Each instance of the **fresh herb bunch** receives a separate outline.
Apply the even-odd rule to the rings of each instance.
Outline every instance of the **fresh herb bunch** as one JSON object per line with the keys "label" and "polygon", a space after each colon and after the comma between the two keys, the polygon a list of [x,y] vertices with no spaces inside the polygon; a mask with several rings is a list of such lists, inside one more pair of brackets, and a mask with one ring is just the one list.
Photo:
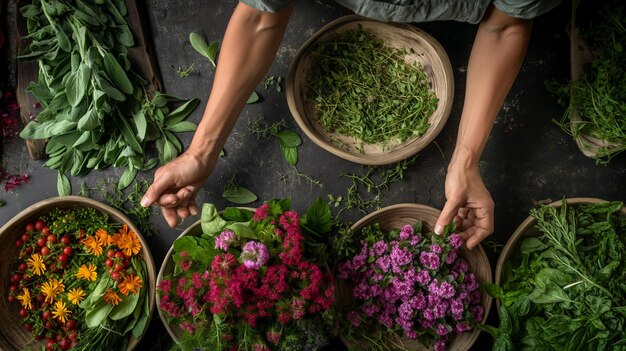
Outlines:
{"label": "fresh herb bunch", "polygon": [[518,252],[504,265],[502,286],[490,285],[485,286],[488,293],[502,302],[499,328],[488,327],[484,328],[495,337],[494,350],[579,350],[583,347],[589,350],[626,350],[626,341],[624,337],[626,321],[626,285],[623,272],[626,268],[626,218],[621,211],[623,204],[619,202],[609,202],[592,204],[570,205],[564,202],[560,208],[545,205],[530,211],[537,222],[536,227],[540,233],[538,237],[530,236],[521,241]]}
{"label": "fresh herb bunch", "polygon": [[385,145],[392,141],[403,141],[423,135],[429,127],[428,119],[437,108],[438,100],[431,88],[428,78],[421,65],[404,62],[408,52],[384,46],[383,40],[377,38],[372,32],[360,28],[339,34],[331,40],[318,43],[312,50],[313,65],[307,87],[307,98],[315,106],[317,119],[326,132],[337,133],[353,137],[364,143],[371,144],[381,143]]}
{"label": "fresh herb bunch", "polygon": [[[593,60],[584,66],[579,79],[566,85],[552,84],[548,87],[567,107],[566,113],[560,123],[563,128],[577,138],[586,135],[602,140],[603,145],[598,145],[594,158],[600,163],[608,163],[613,157],[626,149],[626,69],[626,52],[626,8],[622,1],[612,1],[588,2],[582,1],[576,17],[580,37],[585,40],[593,56]],[[575,109],[583,122],[570,122],[569,118]],[[575,123],[573,131],[570,123]]]}
{"label": "fresh herb bunch", "polygon": [[155,142],[159,152],[158,159],[162,164],[171,161],[183,148],[174,133],[194,131],[197,125],[184,120],[199,103],[195,98],[171,112],[166,103],[182,101],[172,96],[158,93],[151,96],[143,89],[147,82],[132,70],[128,58],[128,48],[134,45],[133,36],[124,18],[126,9],[124,1],[118,0],[36,0],[21,8],[22,15],[27,18],[29,38],[32,42],[20,58],[37,60],[40,78],[27,88],[39,101],[43,109],[21,132],[20,137],[32,139],[49,139],[46,149],[49,160],[44,165],[59,172],[58,188],[60,195],[67,195],[72,191],[66,172],[74,176],[87,174],[91,169],[100,169],[110,166],[127,168],[117,185],[123,190],[135,179],[137,171],[151,169],[157,164],[157,158],[145,159],[149,142]]}
{"label": "fresh herb bunch", "polygon": [[[468,264],[460,255],[462,240],[458,234],[438,235],[431,233],[422,233],[422,223],[418,221],[412,225],[407,224],[400,229],[384,230],[377,224],[369,225],[357,232],[346,232],[340,245],[333,246],[341,251],[334,253],[339,258],[338,273],[338,284],[343,284],[345,293],[338,308],[345,322],[341,328],[343,336],[350,340],[350,347],[355,350],[389,350],[404,349],[398,335],[410,339],[417,339],[426,346],[432,346],[435,351],[445,350],[450,337],[472,330],[473,325],[483,319],[484,313],[478,281],[474,273],[468,271]],[[350,251],[340,247],[349,242],[353,244]],[[455,229],[448,227],[445,234]]]}
{"label": "fresh herb bunch", "polygon": [[327,204],[319,198],[302,217],[290,210],[290,199],[268,201],[254,212],[237,208],[227,208],[220,215],[212,204],[205,204],[202,213],[202,235],[181,237],[174,242],[174,272],[158,284],[160,299],[159,307],[172,324],[182,329],[183,333],[178,346],[183,350],[202,350],[221,351],[226,350],[259,351],[319,350],[330,343],[322,316],[334,302],[334,289],[333,280],[325,260],[326,247],[324,239],[334,224]]}
{"label": "fresh herb bunch", "polygon": [[147,273],[146,265],[140,256],[141,244],[135,233],[124,224],[111,222],[108,216],[90,208],[75,210],[54,210],[36,221],[26,225],[24,234],[15,242],[20,252],[14,264],[15,268],[11,275],[9,290],[9,302],[20,302],[19,314],[23,319],[23,328],[38,338],[47,338],[47,350],[74,350],[89,351],[124,350],[131,336],[139,339],[147,325],[149,317],[149,296],[146,285]]}

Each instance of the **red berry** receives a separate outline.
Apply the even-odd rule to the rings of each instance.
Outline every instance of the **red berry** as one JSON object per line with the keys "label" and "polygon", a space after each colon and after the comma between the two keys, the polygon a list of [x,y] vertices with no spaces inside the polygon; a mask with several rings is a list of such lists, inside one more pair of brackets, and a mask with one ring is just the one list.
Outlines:
{"label": "red berry", "polygon": [[56,345],[56,341],[51,339],[47,341],[46,348],[46,349],[50,351],[56,350],[55,349]]}
{"label": "red berry", "polygon": [[121,274],[117,271],[113,271],[111,274],[111,278],[115,281],[119,281],[121,277]]}
{"label": "red berry", "polygon": [[23,308],[22,307],[19,311],[19,316],[23,318],[26,318],[28,314],[27,310]]}
{"label": "red berry", "polygon": [[109,258],[105,261],[105,265],[108,267],[113,267],[114,263],[115,262],[111,259]]}
{"label": "red berry", "polygon": [[9,290],[10,292],[14,292],[18,290],[18,286],[14,284],[13,284],[9,286]]}
{"label": "red berry", "polygon": [[63,263],[67,262],[69,258],[67,255],[63,254],[61,254],[60,256],[59,254],[58,260]]}
{"label": "red berry", "polygon": [[128,259],[124,259],[123,261],[122,259],[122,264],[124,268],[125,269],[129,267],[130,263]]}
{"label": "red berry", "polygon": [[32,254],[33,250],[33,248],[29,246],[27,247],[26,247],[24,251],[26,255],[28,255]]}
{"label": "red berry", "polygon": [[115,256],[115,251],[113,249],[109,249],[107,252],[107,257],[112,258],[116,257]]}
{"label": "red berry", "polygon": [[62,339],[58,344],[59,348],[64,351],[70,349],[71,345],[70,341],[69,341],[66,339]]}
{"label": "red berry", "polygon": [[18,270],[23,272],[27,270],[27,264],[23,262],[18,265]]}
{"label": "red berry", "polygon": [[21,239],[17,239],[15,242],[16,247],[21,248],[23,244],[23,243]]}
{"label": "red berry", "polygon": [[71,247],[70,246],[66,246],[63,250],[63,254],[68,255],[66,256],[70,256],[71,255],[73,251]]}
{"label": "red berry", "polygon": [[125,257],[124,256],[123,252],[119,251],[115,253],[115,258],[121,259]]}
{"label": "red berry", "polygon": [[47,241],[47,237],[43,237],[43,236],[39,238],[36,243],[39,247],[42,247],[46,245]]}
{"label": "red berry", "polygon": [[62,339],[63,341],[63,335],[59,333],[60,334],[56,334],[55,339],[57,342],[58,344]]}
{"label": "red berry", "polygon": [[22,279],[22,275],[18,273],[12,275],[10,279],[11,283],[19,283]]}
{"label": "red berry", "polygon": [[27,243],[29,241],[30,237],[28,233],[24,233],[23,235],[22,233],[21,240],[25,243]]}
{"label": "red berry", "polygon": [[[48,236],[47,234],[47,242],[54,244],[57,242],[57,236],[53,234],[49,234]],[[44,234],[45,236],[45,233]]]}
{"label": "red berry", "polygon": [[70,332],[67,336],[69,340],[74,341],[77,339],[77,333],[75,331],[71,331],[73,332]]}
{"label": "red berry", "polygon": [[8,302],[12,303],[16,301],[16,299],[13,295],[9,295],[7,299],[8,301]]}
{"label": "red berry", "polygon": [[26,225],[25,229],[27,232],[31,232],[35,230],[35,225],[31,223],[30,223]]}
{"label": "red berry", "polygon": [[70,245],[71,241],[71,238],[69,236],[65,235],[60,239],[60,242],[66,245]]}
{"label": "red berry", "polygon": [[41,318],[44,320],[48,320],[51,316],[52,315],[51,311],[47,310],[44,310],[42,313]]}
{"label": "red berry", "polygon": [[37,301],[41,303],[45,301],[45,294],[44,296],[41,292],[38,296],[37,294],[36,300],[37,298]]}
{"label": "red berry", "polygon": [[67,321],[65,325],[66,326],[68,330],[72,330],[76,328],[77,322],[76,320],[71,319]]}
{"label": "red berry", "polygon": [[121,263],[116,263],[114,269],[115,271],[119,272],[123,270],[124,268],[123,264]]}
{"label": "red berry", "polygon": [[28,332],[32,332],[33,326],[33,324],[31,323],[28,323],[24,324],[24,330]]}
{"label": "red berry", "polygon": [[34,225],[36,230],[41,231],[46,225],[44,221],[42,220],[37,220]]}
{"label": "red berry", "polygon": [[41,255],[43,256],[47,256],[50,252],[50,248],[46,246],[45,246],[41,248]]}
{"label": "red berry", "polygon": [[41,231],[42,234],[46,236],[50,235],[51,233],[51,232],[50,228],[46,226],[47,227],[44,227]]}

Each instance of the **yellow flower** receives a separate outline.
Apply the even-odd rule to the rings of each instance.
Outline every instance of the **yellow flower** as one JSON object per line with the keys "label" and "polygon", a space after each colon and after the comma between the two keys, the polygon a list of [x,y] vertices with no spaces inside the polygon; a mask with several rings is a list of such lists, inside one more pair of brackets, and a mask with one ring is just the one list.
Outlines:
{"label": "yellow flower", "polygon": [[46,269],[45,265],[43,261],[43,257],[40,254],[36,253],[37,254],[33,254],[27,261],[27,264],[30,269],[31,273],[35,274],[36,275],[43,275]]}
{"label": "yellow flower", "polygon": [[66,323],[66,317],[68,317],[71,313],[71,311],[67,309],[65,304],[62,300],[58,300],[55,304],[55,306],[52,312],[53,317],[58,318],[56,319],[62,323]]}
{"label": "yellow flower", "polygon": [[131,274],[130,275],[126,277],[124,281],[118,285],[119,289],[122,294],[127,295],[131,292],[134,296],[135,295],[139,293],[139,290],[142,286],[142,282],[141,278],[135,275]]}
{"label": "yellow flower", "polygon": [[41,291],[45,297],[45,302],[51,304],[56,296],[64,291],[65,287],[64,284],[55,278],[53,278],[48,281],[42,284]]}
{"label": "yellow flower", "polygon": [[82,289],[78,288],[73,288],[69,290],[68,295],[68,299],[72,304],[77,305],[83,300],[85,296],[85,292]]}
{"label": "yellow flower", "polygon": [[122,300],[117,293],[110,289],[108,289],[103,296],[103,299],[107,304],[112,305],[118,305]]}
{"label": "yellow flower", "polygon": [[90,263],[86,264],[84,264],[80,266],[76,275],[77,278],[91,281],[95,281],[97,278],[97,274],[96,270],[97,268],[94,264]]}
{"label": "yellow flower", "polygon": [[98,256],[102,254],[102,247],[95,236],[89,236],[85,239],[84,244],[88,253]]}
{"label": "yellow flower", "polygon": [[103,247],[107,247],[107,246],[111,245],[111,236],[109,235],[105,229],[101,228],[97,230],[95,235],[97,239],[98,244]]}
{"label": "yellow flower", "polygon": [[18,295],[17,298],[25,309],[30,310],[32,309],[32,305],[30,292],[27,288],[23,288],[23,290],[22,294]]}
{"label": "yellow flower", "polygon": [[125,223],[122,228],[119,232],[114,235],[112,239],[112,243],[116,245],[121,249],[122,249],[125,255],[128,256],[136,255],[141,249],[141,243],[136,235],[134,231],[130,230]]}

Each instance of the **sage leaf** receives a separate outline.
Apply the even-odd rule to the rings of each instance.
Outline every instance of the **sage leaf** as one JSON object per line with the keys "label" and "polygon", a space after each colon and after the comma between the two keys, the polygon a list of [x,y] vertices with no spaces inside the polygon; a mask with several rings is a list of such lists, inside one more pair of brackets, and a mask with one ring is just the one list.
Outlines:
{"label": "sage leaf", "polygon": [[94,129],[100,125],[100,120],[95,109],[92,108],[78,121],[77,128],[82,131],[89,131]]}
{"label": "sage leaf", "polygon": [[119,182],[118,183],[118,190],[122,190],[129,186],[135,178],[138,170],[133,167],[128,167],[124,172],[120,178]]}
{"label": "sage leaf", "polygon": [[242,205],[249,204],[256,201],[259,198],[249,190],[243,187],[239,186],[233,186],[225,189],[222,195],[224,199],[233,203]]}
{"label": "sage leaf", "polygon": [[216,67],[216,57],[219,44],[217,41],[213,41],[209,46],[207,54],[207,57],[214,67]]}
{"label": "sage leaf", "polygon": [[173,125],[178,123],[184,120],[189,114],[195,110],[199,103],[199,99],[194,98],[188,101],[171,112],[166,116],[164,121],[166,125]]}
{"label": "sage leaf", "polygon": [[107,52],[104,56],[104,62],[105,70],[107,74],[118,88],[123,92],[127,94],[132,94],[133,90],[133,87],[126,73],[119,63],[113,56],[111,53]]}
{"label": "sage leaf", "polygon": [[217,41],[214,41],[209,45],[199,34],[192,32],[189,37],[189,40],[193,48],[199,53],[208,59],[212,63],[215,68],[216,65],[216,56],[219,44]]}
{"label": "sage leaf", "polygon": [[259,101],[260,99],[259,95],[255,92],[257,91],[253,91],[252,93],[246,102],[246,104],[253,104]]}
{"label": "sage leaf", "polygon": [[137,136],[139,140],[139,141],[143,141],[145,139],[147,128],[147,123],[145,115],[143,111],[144,110],[139,111],[133,115],[133,121],[137,130]]}
{"label": "sage leaf", "polygon": [[71,195],[71,184],[69,179],[66,175],[59,172],[58,174],[57,183],[57,189],[59,196],[66,196]]}
{"label": "sage leaf", "polygon": [[197,129],[197,125],[195,123],[187,121],[183,121],[171,126],[167,127],[168,130],[172,132],[176,132],[180,133],[185,132],[191,132],[196,130]]}

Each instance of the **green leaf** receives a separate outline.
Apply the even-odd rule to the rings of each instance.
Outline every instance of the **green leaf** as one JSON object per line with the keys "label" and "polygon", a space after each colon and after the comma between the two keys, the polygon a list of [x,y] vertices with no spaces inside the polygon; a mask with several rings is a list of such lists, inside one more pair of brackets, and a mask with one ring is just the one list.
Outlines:
{"label": "green leaf", "polygon": [[193,48],[199,53],[207,58],[209,58],[208,54],[209,50],[209,46],[205,40],[198,34],[194,32],[192,32],[189,36],[189,40]]}
{"label": "green leaf", "polygon": [[67,98],[71,106],[77,106],[82,100],[84,96],[87,92],[88,85],[90,77],[90,71],[88,66],[84,64],[81,64],[78,70],[70,74],[65,85]]}
{"label": "green leaf", "polygon": [[546,246],[546,245],[541,242],[542,241],[535,237],[529,237],[525,239],[521,243],[520,247],[520,251],[524,254],[529,254],[533,252],[544,250],[545,250]]}
{"label": "green leaf", "polygon": [[94,308],[98,303],[100,301],[111,281],[109,272],[105,270],[99,277],[98,282],[96,286],[93,290],[81,303],[79,307],[86,310],[90,310]]}
{"label": "green leaf", "polygon": [[215,41],[213,41],[209,46],[207,54],[207,57],[214,67],[216,67],[216,58],[219,45],[219,42]]}
{"label": "green leaf", "polygon": [[253,104],[259,101],[260,99],[260,98],[256,91],[253,91],[252,93],[246,102],[246,104]]}
{"label": "green leaf", "polygon": [[65,175],[59,172],[58,175],[57,184],[57,188],[59,196],[66,196],[71,195],[71,184],[69,178]]}
{"label": "green leaf", "polygon": [[120,320],[131,315],[134,311],[137,306],[140,294],[132,294],[124,296],[121,302],[113,308],[110,312],[108,316],[111,319],[115,321]]}
{"label": "green leaf", "polygon": [[95,108],[90,108],[86,114],[82,116],[78,122],[77,126],[78,130],[83,131],[90,131],[95,129],[100,126],[100,119]]}
{"label": "green leaf", "polygon": [[202,209],[201,218],[201,225],[203,233],[207,235],[212,236],[222,231],[227,222],[221,218],[216,208],[213,204],[208,203],[203,205]]}
{"label": "green leaf", "polygon": [[139,141],[143,141],[145,139],[147,128],[147,122],[143,110],[139,110],[138,112],[133,115],[133,121],[137,130],[137,136],[139,140]]}
{"label": "green leaf", "polygon": [[105,94],[107,96],[115,100],[120,101],[124,101],[126,100],[126,96],[119,90],[110,83],[109,83],[107,79],[105,78],[100,77],[98,81],[100,86],[100,87]]}
{"label": "green leaf", "polygon": [[162,163],[167,163],[173,160],[177,157],[177,152],[175,148],[174,144],[167,140],[164,141],[162,160]]}
{"label": "green leaf", "polygon": [[225,189],[222,195],[224,199],[236,204],[249,204],[257,200],[259,198],[249,190],[243,187],[237,186],[233,186]]}
{"label": "green leaf", "polygon": [[164,123],[167,125],[174,125],[184,120],[195,110],[199,103],[199,99],[194,98],[186,102],[168,114],[165,118]]}
{"label": "green leaf", "polygon": [[172,132],[182,133],[183,132],[192,132],[196,130],[197,129],[197,125],[195,123],[187,121],[182,121],[172,126],[168,126],[167,129],[168,130]]}
{"label": "green leaf", "polygon": [[138,170],[133,167],[128,167],[124,172],[120,178],[119,182],[118,183],[118,190],[122,190],[129,186],[135,178]]}
{"label": "green leaf", "polygon": [[226,229],[228,229],[236,233],[238,237],[253,240],[258,240],[258,237],[254,230],[253,230],[248,226],[244,224],[240,223],[233,223],[226,226]]}
{"label": "green leaf", "polygon": [[276,137],[281,145],[287,148],[291,148],[300,146],[302,144],[302,140],[299,135],[295,132],[291,130],[283,130],[275,134]]}
{"label": "green leaf", "polygon": [[90,310],[86,311],[84,320],[87,327],[90,328],[94,328],[102,324],[112,310],[114,306],[106,303],[102,300],[96,305],[96,307]]}
{"label": "green leaf", "polygon": [[136,138],[135,133],[125,118],[126,117],[119,115],[118,119],[121,123],[121,125],[117,127],[120,128],[123,136],[124,136],[124,141],[134,150],[138,153],[143,153],[142,149],[139,143]]}
{"label": "green leaf", "polygon": [[293,166],[296,166],[298,162],[298,151],[297,147],[285,147],[281,144],[280,143],[280,148],[283,155],[287,162]]}
{"label": "green leaf", "polygon": [[249,222],[253,217],[253,212],[249,210],[233,207],[229,207],[224,210],[222,214],[222,218],[227,221],[234,222]]}
{"label": "green leaf", "polygon": [[318,197],[316,201],[311,204],[306,213],[303,217],[303,225],[319,234],[325,234],[330,232],[334,223],[332,213],[329,206],[327,202],[320,197]]}
{"label": "green leaf", "polygon": [[119,89],[126,94],[129,95],[133,93],[133,87],[125,71],[111,53],[107,51],[103,58],[105,69],[108,76]]}

